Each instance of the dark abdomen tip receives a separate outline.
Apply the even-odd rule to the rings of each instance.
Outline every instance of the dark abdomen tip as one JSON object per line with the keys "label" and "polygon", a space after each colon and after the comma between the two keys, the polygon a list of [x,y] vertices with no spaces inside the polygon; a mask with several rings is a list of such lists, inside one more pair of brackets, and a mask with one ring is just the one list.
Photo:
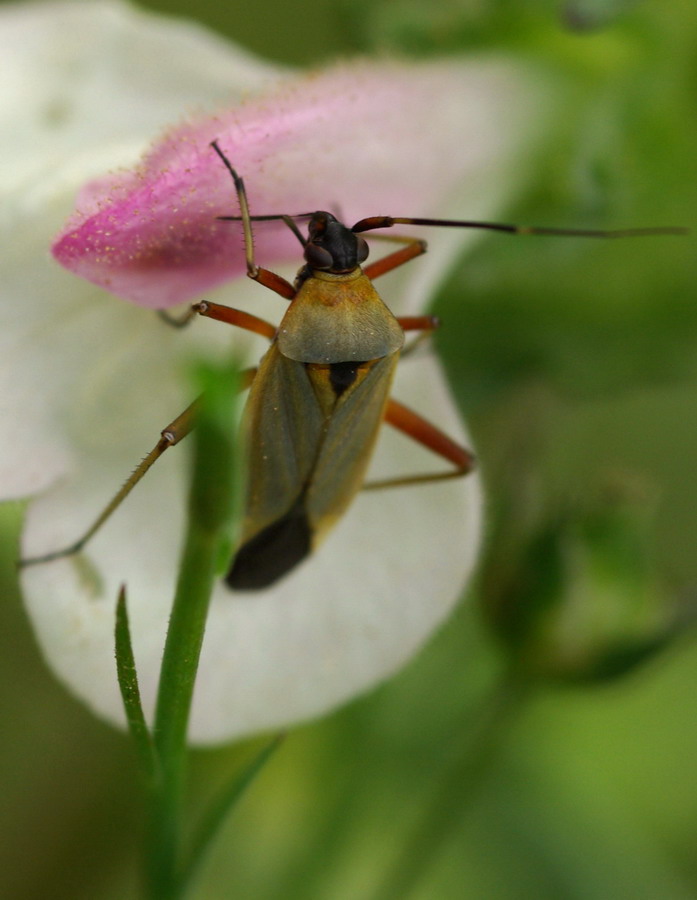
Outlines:
{"label": "dark abdomen tip", "polygon": [[293,568],[311,552],[311,530],[302,505],[299,501],[288,513],[265,528],[245,544],[241,546],[225,579],[227,585],[234,590],[258,590],[270,586]]}

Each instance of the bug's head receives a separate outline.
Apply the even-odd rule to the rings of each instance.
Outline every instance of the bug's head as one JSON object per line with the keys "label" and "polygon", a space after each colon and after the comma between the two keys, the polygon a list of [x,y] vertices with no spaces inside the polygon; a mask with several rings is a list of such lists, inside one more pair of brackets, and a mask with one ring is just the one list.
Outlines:
{"label": "bug's head", "polygon": [[305,260],[311,268],[337,273],[352,271],[368,257],[369,249],[366,241],[340,222],[330,212],[318,211],[312,215],[308,228],[308,239],[304,249]]}

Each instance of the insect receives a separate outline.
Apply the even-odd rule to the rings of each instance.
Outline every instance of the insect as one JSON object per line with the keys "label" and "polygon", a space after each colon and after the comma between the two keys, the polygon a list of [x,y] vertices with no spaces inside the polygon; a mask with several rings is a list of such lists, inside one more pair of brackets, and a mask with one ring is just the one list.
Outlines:
{"label": "insect", "polygon": [[[392,381],[408,332],[431,333],[440,323],[431,315],[395,318],[378,294],[372,281],[426,252],[426,242],[413,237],[390,237],[400,248],[365,266],[370,250],[361,233],[402,224],[484,229],[520,234],[613,237],[681,233],[684,229],[664,228],[603,231],[529,227],[487,222],[377,216],[363,219],[349,228],[328,212],[251,216],[243,181],[215,140],[211,145],[232,177],[240,208],[240,216],[220,216],[224,220],[242,222],[248,277],[291,302],[278,327],[249,313],[207,301],[194,304],[181,319],[163,318],[180,327],[200,315],[268,337],[271,343],[257,369],[245,374],[250,391],[243,419],[247,461],[246,495],[240,542],[225,581],[231,589],[258,590],[273,584],[309,556],[361,489],[381,423],[388,423],[450,463],[449,471],[395,478],[367,485],[372,488],[425,483],[467,475],[474,467],[474,455],[418,414],[389,396]],[[84,534],[70,546],[43,556],[22,560],[22,566],[45,562],[79,552],[162,454],[188,434],[195,423],[195,402],[163,430],[158,442]],[[302,244],[304,261],[293,284],[255,262],[252,221],[283,221]],[[305,238],[295,220],[309,219]]]}

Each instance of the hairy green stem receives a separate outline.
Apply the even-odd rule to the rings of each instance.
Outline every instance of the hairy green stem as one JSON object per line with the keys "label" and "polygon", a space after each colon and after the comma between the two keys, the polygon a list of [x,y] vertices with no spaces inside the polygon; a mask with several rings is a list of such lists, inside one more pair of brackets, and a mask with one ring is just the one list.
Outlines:
{"label": "hairy green stem", "polygon": [[234,506],[235,467],[234,454],[234,405],[237,388],[236,373],[207,371],[200,376],[204,393],[194,436],[194,455],[187,530],[175,596],[163,655],[153,733],[154,748],[159,764],[159,776],[153,784],[146,874],[149,900],[180,900],[187,889],[181,872],[185,850],[182,837],[187,757],[187,732],[196,676],[210,601],[223,544],[229,537],[229,523]]}
{"label": "hairy green stem", "polygon": [[178,863],[181,853],[182,804],[184,795],[187,754],[186,740],[191,702],[217,560],[218,542],[215,537],[192,528],[187,539],[182,568],[169,627],[162,666],[154,731],[154,741],[161,768],[161,776],[153,798],[152,841],[149,871],[152,900],[173,900],[180,897]]}

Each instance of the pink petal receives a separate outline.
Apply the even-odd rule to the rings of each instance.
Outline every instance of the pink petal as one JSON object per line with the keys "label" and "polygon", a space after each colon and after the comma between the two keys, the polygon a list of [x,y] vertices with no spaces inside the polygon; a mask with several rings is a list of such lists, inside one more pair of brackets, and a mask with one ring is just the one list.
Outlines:
{"label": "pink petal", "polygon": [[[370,214],[423,215],[441,209],[465,177],[479,176],[501,165],[501,159],[519,139],[520,107],[515,73],[500,63],[413,65],[363,63],[343,66],[318,76],[301,78],[270,96],[213,117],[179,127],[154,146],[136,172],[111,176],[85,186],[78,200],[78,210],[54,244],[53,254],[62,265],[92,282],[140,305],[158,308],[181,303],[245,271],[240,226],[215,218],[239,212],[231,178],[209,145],[216,138],[246,182],[252,214],[300,213],[328,207],[350,223]],[[261,265],[299,257],[297,241],[281,223],[255,226],[257,257]]]}

